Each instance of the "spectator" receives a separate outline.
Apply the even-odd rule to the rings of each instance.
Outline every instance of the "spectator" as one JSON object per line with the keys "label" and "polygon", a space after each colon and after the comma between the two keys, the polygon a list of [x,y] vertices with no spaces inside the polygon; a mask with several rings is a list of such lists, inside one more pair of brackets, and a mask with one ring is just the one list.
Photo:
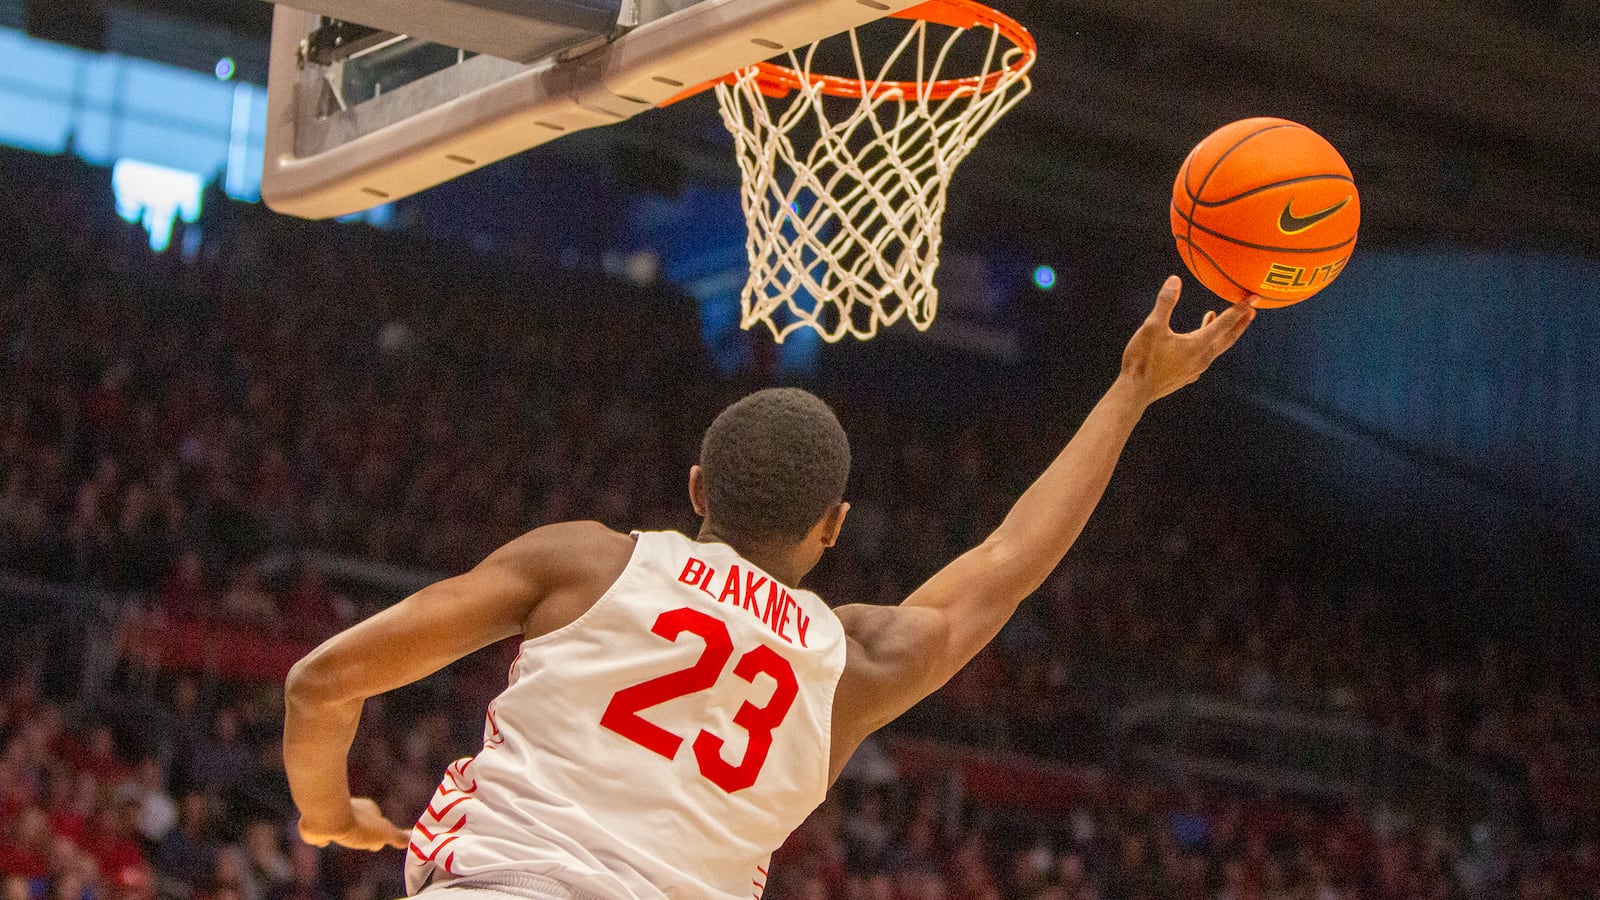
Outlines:
{"label": "spectator", "polygon": [[68,843],[57,854],[60,860],[59,866],[52,871],[48,881],[45,896],[46,900],[95,900],[95,890],[100,874],[96,871],[94,860]]}
{"label": "spectator", "polygon": [[44,790],[44,808],[48,818],[50,832],[57,837],[65,837],[80,847],[86,844],[90,818],[94,811],[98,785],[93,775],[73,771],[68,765],[47,765],[43,768]]}
{"label": "spectator", "polygon": [[181,551],[172,570],[162,579],[156,592],[158,609],[171,618],[179,620],[191,620],[210,613],[210,600],[204,575],[204,565],[200,554],[190,546]]}
{"label": "spectator", "polygon": [[225,793],[241,781],[252,764],[254,755],[251,748],[241,737],[238,712],[230,708],[223,708],[214,717],[211,734],[194,748],[191,755],[190,775],[195,784],[207,790],[213,790]]}
{"label": "spectator", "polygon": [[249,625],[271,626],[280,621],[275,599],[265,587],[258,567],[252,563],[245,563],[236,569],[231,582],[222,597],[222,613],[228,620]]}
{"label": "spectator", "polygon": [[31,806],[22,810],[12,819],[9,827],[5,829],[4,842],[0,846],[0,874],[25,879],[43,879],[50,871],[52,837],[44,811]]}
{"label": "spectator", "polygon": [[283,618],[287,632],[303,639],[319,640],[327,637],[353,622],[353,606],[347,598],[335,594],[329,586],[321,568],[314,563],[306,562],[300,566],[298,574],[285,597]]}
{"label": "spectator", "polygon": [[201,887],[200,897],[210,900],[262,900],[262,886],[251,869],[249,860],[244,849],[234,845],[223,845],[217,852],[211,879]]}
{"label": "spectator", "polygon": [[281,839],[281,826],[265,819],[254,819],[246,824],[242,841],[249,867],[250,875],[257,887],[257,896],[265,900],[285,893],[294,880],[295,875],[289,858],[283,849]]}
{"label": "spectator", "polygon": [[209,804],[205,794],[199,791],[190,791],[182,796],[179,805],[179,820],[177,825],[158,846],[155,857],[157,871],[188,885],[200,885],[213,870],[219,845],[214,836],[209,814]]}
{"label": "spectator", "polygon": [[167,565],[176,536],[162,513],[157,495],[143,482],[133,482],[122,493],[117,526],[108,557],[108,586],[123,590],[146,592],[154,587]]}
{"label": "spectator", "polygon": [[128,785],[127,795],[138,804],[137,828],[140,835],[149,846],[157,846],[178,823],[178,805],[166,788],[166,775],[155,758],[147,757],[138,762],[134,778]]}
{"label": "spectator", "polygon": [[130,770],[120,757],[115,746],[115,740],[110,727],[103,723],[91,728],[85,741],[68,744],[73,767],[80,772],[93,777],[103,786],[112,787],[118,785],[129,776]]}
{"label": "spectator", "polygon": [[129,799],[104,803],[91,823],[82,849],[92,858],[99,873],[108,881],[136,881],[147,866],[137,827],[140,806],[137,801]]}
{"label": "spectator", "polygon": [[319,854],[315,848],[298,841],[292,841],[290,847],[290,880],[275,887],[265,900],[331,900],[322,882],[319,862]]}

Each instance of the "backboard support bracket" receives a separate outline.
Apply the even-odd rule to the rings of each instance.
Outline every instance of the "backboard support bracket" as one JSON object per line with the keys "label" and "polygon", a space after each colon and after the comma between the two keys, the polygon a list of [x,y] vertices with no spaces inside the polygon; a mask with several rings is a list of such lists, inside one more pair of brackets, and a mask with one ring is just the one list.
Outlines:
{"label": "backboard support bracket", "polygon": [[639,0],[640,24],[580,56],[557,53],[527,65],[480,54],[361,102],[331,112],[318,106],[326,88],[326,68],[302,56],[302,41],[322,23],[322,14],[281,6],[275,10],[269,77],[268,122],[262,193],[267,204],[277,211],[308,218],[327,218],[356,212],[409,195],[575,131],[620,122],[672,99],[687,89],[781,53],[915,5],[920,0],[704,0],[676,9],[684,0]]}

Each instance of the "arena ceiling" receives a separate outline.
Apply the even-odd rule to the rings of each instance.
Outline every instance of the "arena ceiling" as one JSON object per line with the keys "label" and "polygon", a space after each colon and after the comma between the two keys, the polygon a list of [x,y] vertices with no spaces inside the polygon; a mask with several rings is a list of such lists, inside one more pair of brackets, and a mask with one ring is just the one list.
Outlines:
{"label": "arena ceiling", "polygon": [[[1188,149],[1214,127],[1248,115],[1276,115],[1302,121],[1328,136],[1345,154],[1363,194],[1364,241],[1370,245],[1449,244],[1481,249],[1536,248],[1600,256],[1600,6],[1590,0],[1041,0],[998,0],[998,6],[1031,27],[1042,46],[1033,95],[990,135],[958,176],[947,228],[964,243],[1003,231],[1006,240],[1038,247],[1165,239],[1167,202],[1174,173]],[[591,150],[597,142],[626,151],[671,152],[689,171],[733,175],[726,144],[703,127],[716,115],[704,99],[639,117],[567,149]],[[259,0],[128,0],[129,5],[174,12],[266,39],[271,11]],[[532,154],[562,151],[560,141]]]}

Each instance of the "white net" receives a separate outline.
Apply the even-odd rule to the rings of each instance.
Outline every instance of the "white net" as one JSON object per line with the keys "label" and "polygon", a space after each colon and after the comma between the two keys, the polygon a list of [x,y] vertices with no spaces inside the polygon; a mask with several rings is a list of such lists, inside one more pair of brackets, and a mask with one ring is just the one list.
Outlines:
{"label": "white net", "polygon": [[[937,311],[936,273],[949,179],[979,139],[1028,92],[1032,53],[1004,38],[998,25],[948,29],[919,20],[904,20],[910,28],[885,59],[870,68],[864,61],[861,42],[854,30],[831,40],[848,42],[856,71],[846,76],[817,76],[811,72],[823,42],[788,53],[791,91],[777,97],[770,65],[743,70],[716,88],[723,121],[734,137],[743,182],[742,202],[748,223],[749,277],[742,294],[742,328],[765,324],[779,342],[798,328],[813,328],[829,343],[849,334],[864,340],[904,317],[920,331],[929,328]],[[981,57],[982,73],[943,81],[946,64]],[[890,81],[900,71],[915,80]],[[930,33],[930,28],[949,30],[947,37]]]}

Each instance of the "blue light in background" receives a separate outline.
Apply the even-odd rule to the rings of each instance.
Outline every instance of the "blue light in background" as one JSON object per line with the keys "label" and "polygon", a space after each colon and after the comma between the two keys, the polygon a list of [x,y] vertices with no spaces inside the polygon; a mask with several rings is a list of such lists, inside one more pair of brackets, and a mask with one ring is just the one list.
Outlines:
{"label": "blue light in background", "polygon": [[1046,265],[1039,265],[1033,270],[1032,277],[1034,286],[1041,291],[1051,291],[1057,283],[1057,274],[1053,267]]}
{"label": "blue light in background", "polygon": [[264,150],[265,116],[265,91],[254,85],[240,83],[234,85],[230,118],[227,160],[224,167],[222,181],[225,192],[234,199],[252,202],[259,199]]}
{"label": "blue light in background", "polygon": [[376,206],[363,210],[337,217],[336,221],[343,223],[354,223],[363,222],[374,227],[384,229],[395,227],[395,212],[393,203],[389,203]]}
{"label": "blue light in background", "polygon": [[204,181],[219,181],[229,197],[249,201],[258,200],[266,123],[265,88],[242,81],[219,83],[218,79],[238,77],[237,65],[230,57],[220,59],[210,80],[206,74],[116,54],[91,52],[35,39],[15,29],[0,29],[0,144],[50,154],[70,152],[96,166],[111,166],[119,159],[132,159],[177,171],[199,173]]}

